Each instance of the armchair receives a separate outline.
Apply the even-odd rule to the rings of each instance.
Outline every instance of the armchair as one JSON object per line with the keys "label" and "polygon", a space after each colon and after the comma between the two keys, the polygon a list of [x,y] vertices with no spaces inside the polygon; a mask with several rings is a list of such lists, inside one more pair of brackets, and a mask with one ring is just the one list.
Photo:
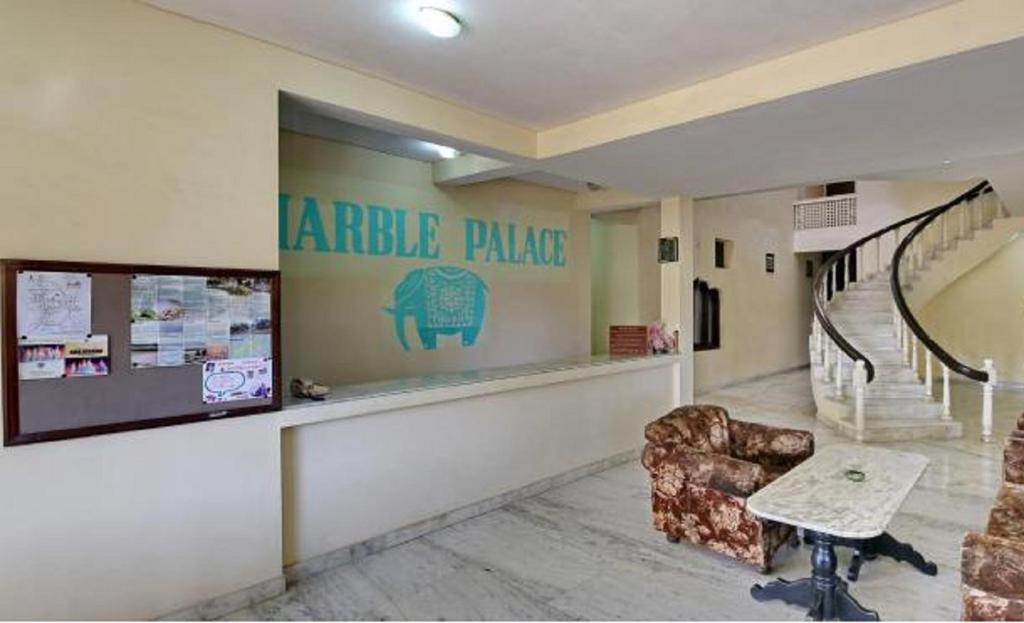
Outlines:
{"label": "armchair", "polygon": [[1024,620],[1024,414],[1017,421],[1017,429],[1010,434],[1004,443],[1003,482],[990,513],[985,533],[968,532],[963,539],[961,551],[962,620]]}
{"label": "armchair", "polygon": [[730,419],[725,409],[711,405],[692,405],[678,408],[646,426],[645,435],[647,441],[641,462],[651,475],[653,526],[674,543],[683,538],[756,566],[763,572],[769,572],[774,552],[793,535],[793,527],[758,518],[746,510],[746,498],[813,454],[814,438],[810,432],[772,427]]}

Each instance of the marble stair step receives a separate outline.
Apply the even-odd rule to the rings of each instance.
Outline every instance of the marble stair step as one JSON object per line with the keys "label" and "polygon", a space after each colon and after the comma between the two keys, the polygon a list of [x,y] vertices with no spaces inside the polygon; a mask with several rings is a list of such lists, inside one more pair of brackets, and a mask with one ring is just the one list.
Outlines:
{"label": "marble stair step", "polygon": [[[867,386],[870,388],[874,386],[891,385],[914,385],[919,387],[923,387],[923,383],[916,377],[911,369],[907,368],[897,369],[896,367],[882,366],[876,366],[874,380]],[[853,372],[852,366],[844,364],[842,372],[842,376],[846,385],[852,384]],[[816,377],[821,379],[820,366],[815,366],[820,369]]]}
{"label": "marble stair step", "polygon": [[860,323],[856,324],[835,323],[837,328],[842,335],[848,339],[864,336],[877,337],[881,337],[892,334],[894,327],[891,322],[885,323],[880,322],[875,324]]}
{"label": "marble stair step", "polygon": [[872,383],[868,385],[867,394],[868,399],[879,400],[890,398],[918,398],[925,399],[927,398],[923,384],[911,383],[900,383],[880,384]]}
{"label": "marble stair step", "polygon": [[855,340],[850,340],[854,345],[858,345],[874,352],[883,352],[890,351],[902,352],[902,351],[893,332],[888,333],[890,334],[877,336],[864,336]]}
{"label": "marble stair step", "polygon": [[845,291],[849,292],[883,291],[889,292],[891,287],[888,278],[884,280],[869,280],[856,283]]}
{"label": "marble stair step", "polygon": [[946,420],[930,421],[910,421],[898,420],[893,420],[874,422],[866,422],[863,438],[865,442],[906,441],[921,439],[953,439],[962,437],[962,426],[959,422]]}
{"label": "marble stair step", "polygon": [[854,312],[863,311],[892,313],[892,302],[886,297],[875,297],[845,298],[844,298],[830,306],[828,310],[830,315],[834,313],[845,312]]}
{"label": "marble stair step", "polygon": [[848,290],[840,293],[840,295],[832,300],[830,304],[837,305],[848,303],[886,301],[891,303],[892,298],[889,290]]}
{"label": "marble stair step", "polygon": [[911,398],[888,398],[880,399],[870,398],[865,400],[864,410],[866,419],[906,419],[937,418],[941,417],[943,410],[943,404],[922,398]]}

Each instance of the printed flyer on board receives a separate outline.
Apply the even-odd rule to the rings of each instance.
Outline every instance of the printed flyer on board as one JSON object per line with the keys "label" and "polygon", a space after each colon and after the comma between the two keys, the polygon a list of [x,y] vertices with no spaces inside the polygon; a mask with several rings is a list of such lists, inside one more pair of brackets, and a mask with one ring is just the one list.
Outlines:
{"label": "printed flyer on board", "polygon": [[19,367],[19,380],[106,376],[110,374],[109,339],[107,335],[95,335],[80,339],[68,340],[46,339],[21,340],[18,347]]}
{"label": "printed flyer on board", "polygon": [[199,364],[214,360],[271,357],[271,281],[267,279],[214,277],[134,275],[133,280],[131,306],[132,335],[131,339],[132,367],[137,368]]}
{"label": "printed flyer on board", "polygon": [[260,399],[272,397],[273,379],[272,369],[273,363],[270,357],[228,359],[206,362],[203,368],[203,402],[208,405],[242,400]]}

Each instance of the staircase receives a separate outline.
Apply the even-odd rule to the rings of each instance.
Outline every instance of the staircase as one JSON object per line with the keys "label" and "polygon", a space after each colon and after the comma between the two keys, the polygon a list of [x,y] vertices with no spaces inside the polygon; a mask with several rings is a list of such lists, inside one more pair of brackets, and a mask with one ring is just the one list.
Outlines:
{"label": "staircase", "polygon": [[[944,414],[944,404],[926,394],[926,389],[911,366],[905,362],[903,352],[897,340],[897,330],[892,310],[892,299],[887,272],[881,272],[861,282],[856,282],[833,299],[829,307],[829,317],[842,335],[875,365],[876,377],[865,389],[863,401],[864,428],[858,435],[855,420],[854,366],[847,361],[836,367],[833,353],[828,377],[822,360],[812,366],[813,384],[819,419],[849,437],[865,441],[896,441],[919,439],[949,439],[962,437],[962,425]],[[842,374],[842,394],[836,395],[835,374]]]}
{"label": "staircase", "polygon": [[[984,383],[983,430],[990,431],[995,370],[987,360],[985,369],[975,369],[955,359],[930,337],[915,319],[912,308],[923,305],[958,277],[972,269],[1024,228],[1024,218],[1006,218],[1006,212],[986,181],[944,205],[895,223],[853,243],[828,261],[816,275],[814,299],[815,318],[809,342],[813,392],[820,420],[848,437],[862,441],[892,441],[961,438],[962,426],[950,413],[949,379],[951,371]],[[935,372],[941,385],[936,399]]]}

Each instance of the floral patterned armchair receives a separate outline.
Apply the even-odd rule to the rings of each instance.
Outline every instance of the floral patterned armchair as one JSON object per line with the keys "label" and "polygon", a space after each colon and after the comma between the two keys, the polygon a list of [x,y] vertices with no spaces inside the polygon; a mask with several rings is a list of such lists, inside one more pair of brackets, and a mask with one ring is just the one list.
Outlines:
{"label": "floral patterned armchair", "polygon": [[793,535],[793,527],[758,518],[746,510],[746,498],[813,454],[814,438],[810,432],[772,427],[730,419],[725,409],[711,405],[692,405],[679,408],[647,425],[645,431],[647,441],[641,461],[651,475],[654,527],[674,542],[683,538],[757,566],[763,572],[769,572],[773,553]]}
{"label": "floral patterned armchair", "polygon": [[1009,435],[1004,444],[1003,483],[991,508],[986,533],[969,532],[964,537],[961,550],[962,620],[1024,620],[1024,414],[1018,420],[1016,430]]}

